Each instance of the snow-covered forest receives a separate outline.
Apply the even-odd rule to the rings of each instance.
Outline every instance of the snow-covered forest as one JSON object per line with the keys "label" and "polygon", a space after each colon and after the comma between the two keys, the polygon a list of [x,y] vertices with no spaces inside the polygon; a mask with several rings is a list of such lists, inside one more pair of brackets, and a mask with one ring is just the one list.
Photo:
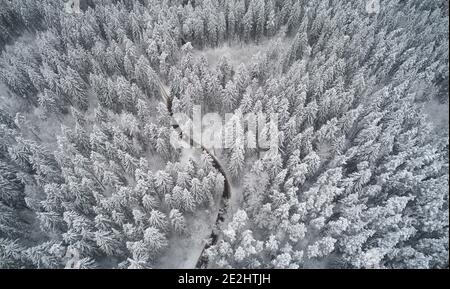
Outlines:
{"label": "snow-covered forest", "polygon": [[[449,268],[449,138],[448,128],[449,58],[449,8],[446,0],[106,0],[0,0],[0,268],[421,268]],[[223,138],[231,146],[208,148],[195,135],[192,123],[175,121],[174,115],[183,113],[193,118],[198,105],[203,114],[215,113],[225,119],[222,129],[210,129]],[[243,120],[247,114],[265,115],[255,131]],[[251,141],[270,138],[270,146],[250,146]],[[174,135],[191,148],[173,146]],[[269,115],[277,115],[277,122],[269,120]],[[232,113],[234,118],[226,120],[225,115]]]}

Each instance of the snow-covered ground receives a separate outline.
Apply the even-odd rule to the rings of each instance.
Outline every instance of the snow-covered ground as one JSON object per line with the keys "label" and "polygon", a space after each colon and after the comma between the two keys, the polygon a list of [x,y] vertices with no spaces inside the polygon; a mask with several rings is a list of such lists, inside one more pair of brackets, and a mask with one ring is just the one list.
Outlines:
{"label": "snow-covered ground", "polygon": [[211,68],[216,67],[221,57],[224,56],[228,58],[233,66],[236,67],[242,63],[247,64],[251,60],[253,56],[260,52],[262,52],[268,47],[262,43],[260,44],[251,44],[245,45],[239,44],[230,46],[227,44],[219,47],[200,50],[195,51],[194,55],[199,56],[203,55],[207,60]]}
{"label": "snow-covered ground", "polygon": [[[244,43],[230,45],[228,44],[224,44],[221,46],[213,48],[209,48],[201,50],[194,50],[194,56],[197,57],[204,56],[207,60],[210,68],[215,68],[223,55],[227,58],[234,68],[237,68],[241,63],[246,64],[251,63],[252,58],[259,53],[263,53],[267,51],[273,44],[274,39],[270,40],[265,40],[258,43],[254,43],[242,44]],[[288,47],[292,39],[287,37],[281,39],[283,46]]]}
{"label": "snow-covered ground", "polygon": [[435,100],[430,100],[425,106],[425,111],[428,115],[429,120],[433,123],[437,131],[448,131],[449,127],[449,105],[448,103],[442,104]]}
{"label": "snow-covered ground", "polygon": [[216,214],[214,214],[210,211],[200,211],[193,216],[187,217],[188,231],[190,235],[186,237],[173,236],[169,240],[169,247],[164,255],[160,259],[157,268],[185,269],[194,268],[204,246],[206,240],[210,235],[212,228],[212,224],[214,224]]}

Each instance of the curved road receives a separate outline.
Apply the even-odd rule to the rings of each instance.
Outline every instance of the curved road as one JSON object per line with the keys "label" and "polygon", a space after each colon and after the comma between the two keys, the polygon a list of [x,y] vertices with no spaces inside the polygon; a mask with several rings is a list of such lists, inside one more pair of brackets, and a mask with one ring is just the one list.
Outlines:
{"label": "curved road", "polygon": [[[220,163],[218,159],[212,154],[203,145],[199,145],[191,138],[189,138],[191,145],[196,145],[194,146],[199,147],[211,157],[213,161],[213,166],[223,175],[224,179],[224,187],[221,200],[219,209],[214,226],[209,238],[211,241],[207,242],[204,246],[198,259],[196,264],[196,268],[206,268],[208,264],[207,258],[204,254],[205,250],[217,243],[219,236],[219,226],[224,220],[228,210],[228,202],[231,196],[231,188],[229,180],[222,165]],[[172,99],[169,94],[166,90],[164,86],[159,77],[157,79],[161,95],[167,107],[169,113],[171,117],[173,116],[172,105]],[[181,138],[183,133],[179,125],[174,120],[172,126],[178,133]]]}

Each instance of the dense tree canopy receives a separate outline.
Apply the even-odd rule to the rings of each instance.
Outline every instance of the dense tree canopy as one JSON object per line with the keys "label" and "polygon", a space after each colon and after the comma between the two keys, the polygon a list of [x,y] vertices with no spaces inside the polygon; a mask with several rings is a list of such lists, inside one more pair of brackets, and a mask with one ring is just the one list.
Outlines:
{"label": "dense tree canopy", "polygon": [[[448,180],[449,176],[448,131],[437,125],[426,112],[432,102],[448,108],[448,1],[384,1],[376,13],[366,12],[365,1],[223,0],[165,1],[148,0],[84,0],[79,14],[66,13],[63,1],[0,1],[0,268],[97,268],[154,268],[179,238],[192,238],[196,233],[192,220],[201,213],[217,210],[225,178],[208,153],[186,160],[185,151],[171,145],[173,111],[192,115],[193,105],[202,105],[203,112],[234,113],[235,118],[223,124],[224,131],[232,131],[232,145],[214,152],[229,175],[236,204],[215,229],[221,238],[204,252],[210,268],[448,268]],[[223,55],[214,66],[200,53],[214,47],[261,45],[265,48],[242,65]],[[235,121],[249,113],[277,114],[278,122],[258,118],[256,131]],[[170,110],[161,96],[160,80],[172,96]],[[265,141],[276,134],[277,149]],[[253,139],[260,144],[255,147],[247,146]]]}

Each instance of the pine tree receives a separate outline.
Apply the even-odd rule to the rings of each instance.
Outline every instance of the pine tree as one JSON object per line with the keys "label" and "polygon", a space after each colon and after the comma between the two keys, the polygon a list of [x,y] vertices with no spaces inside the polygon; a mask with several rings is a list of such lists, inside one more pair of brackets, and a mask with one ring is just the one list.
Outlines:
{"label": "pine tree", "polygon": [[150,226],[157,228],[165,232],[167,225],[166,219],[168,217],[163,213],[157,210],[152,210],[150,213],[149,222]]}
{"label": "pine tree", "polygon": [[170,212],[169,216],[171,224],[174,230],[179,234],[186,234],[187,232],[186,223],[185,219],[178,209],[172,209]]}
{"label": "pine tree", "polygon": [[144,240],[145,244],[150,252],[154,255],[158,254],[163,248],[167,246],[168,243],[166,237],[157,229],[153,227],[150,227],[145,230],[144,235]]}

